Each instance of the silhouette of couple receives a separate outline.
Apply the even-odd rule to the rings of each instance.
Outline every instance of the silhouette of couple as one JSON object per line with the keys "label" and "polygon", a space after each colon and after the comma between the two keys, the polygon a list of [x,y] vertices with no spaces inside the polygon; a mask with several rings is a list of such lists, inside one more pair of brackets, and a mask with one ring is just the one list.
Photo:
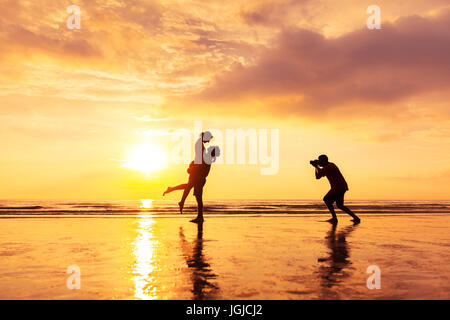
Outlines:
{"label": "silhouette of couple", "polygon": [[204,144],[210,142],[213,137],[209,131],[201,133],[199,138],[195,144],[195,156],[194,161],[191,162],[187,171],[189,175],[188,182],[174,187],[168,187],[163,194],[163,196],[176,190],[183,190],[183,194],[179,204],[178,202],[180,212],[182,215],[185,202],[186,199],[192,189],[194,189],[194,195],[196,199],[198,212],[197,217],[190,222],[201,223],[204,221],[203,214],[203,201],[202,197],[203,193],[203,188],[206,182],[206,178],[210,171],[211,165],[221,153],[217,146],[211,146],[206,150]]}
{"label": "silhouette of couple", "polygon": [[[201,223],[204,221],[203,214],[203,189],[212,164],[220,154],[220,149],[216,146],[211,146],[206,150],[204,144],[210,142],[213,137],[209,131],[201,133],[199,138],[195,144],[195,159],[191,162],[187,171],[189,175],[188,182],[174,187],[168,187],[163,196],[176,190],[183,190],[182,198],[178,204],[181,214],[183,211],[185,200],[193,187],[194,193],[197,203],[198,213],[196,218],[190,221],[196,223]],[[310,162],[315,169],[315,175],[317,180],[325,176],[329,181],[331,188],[323,199],[333,218],[326,221],[335,224],[339,221],[338,220],[334,208],[334,203],[336,202],[337,207],[351,216],[355,225],[361,221],[348,207],[344,205],[344,195],[348,190],[348,186],[338,167],[333,163],[328,161],[327,155],[320,155],[318,159]]]}

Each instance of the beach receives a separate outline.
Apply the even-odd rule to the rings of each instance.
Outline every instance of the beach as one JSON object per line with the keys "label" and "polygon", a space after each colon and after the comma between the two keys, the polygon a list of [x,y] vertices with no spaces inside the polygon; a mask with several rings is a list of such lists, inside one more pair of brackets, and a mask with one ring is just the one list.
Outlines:
{"label": "beach", "polygon": [[[450,299],[450,215],[446,213],[361,213],[362,223],[354,226],[347,215],[339,215],[337,228],[324,221],[330,217],[322,213],[298,214],[253,214],[248,212],[240,214],[207,214],[203,226],[190,223],[188,219],[194,217],[190,209],[186,215],[140,213],[136,214],[103,216],[95,215],[0,215],[0,299],[270,299]],[[367,289],[367,268],[372,265],[379,266],[381,273],[381,289]],[[67,284],[69,266],[79,266],[81,289],[68,289]]]}

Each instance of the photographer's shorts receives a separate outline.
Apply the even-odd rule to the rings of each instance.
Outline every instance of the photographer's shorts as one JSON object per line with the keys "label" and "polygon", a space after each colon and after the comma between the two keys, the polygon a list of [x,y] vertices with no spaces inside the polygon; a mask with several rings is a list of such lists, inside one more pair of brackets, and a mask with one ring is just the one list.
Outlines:
{"label": "photographer's shorts", "polygon": [[325,202],[334,203],[335,201],[337,205],[342,205],[344,202],[344,196],[346,192],[346,190],[340,191],[330,190],[325,196],[323,199]]}

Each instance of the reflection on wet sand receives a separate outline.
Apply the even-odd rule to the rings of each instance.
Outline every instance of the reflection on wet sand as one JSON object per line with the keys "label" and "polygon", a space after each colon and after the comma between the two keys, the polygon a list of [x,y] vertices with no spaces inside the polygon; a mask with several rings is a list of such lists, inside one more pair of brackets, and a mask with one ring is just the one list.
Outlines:
{"label": "reflection on wet sand", "polygon": [[192,291],[194,300],[199,300],[216,299],[219,289],[219,287],[214,283],[210,281],[217,277],[210,268],[210,266],[205,260],[203,253],[203,224],[197,224],[197,236],[193,243],[190,243],[186,240],[182,226],[179,232],[182,250],[188,266],[192,273],[191,277],[193,285]]}
{"label": "reflection on wet sand", "polygon": [[156,288],[153,284],[154,279],[152,275],[153,271],[157,268],[156,262],[154,260],[154,249],[158,244],[158,240],[155,240],[153,234],[153,230],[155,222],[153,219],[140,219],[138,222],[139,226],[136,230],[138,234],[136,239],[134,242],[134,248],[133,252],[136,259],[136,262],[133,268],[135,289],[134,297],[138,299],[149,300],[157,299]]}
{"label": "reflection on wet sand", "polygon": [[321,286],[321,295],[320,299],[339,299],[339,285],[344,279],[349,277],[350,275],[348,268],[351,264],[350,257],[350,253],[346,239],[357,227],[357,225],[349,226],[336,233],[337,224],[333,224],[325,239],[327,247],[330,249],[328,257],[318,259],[318,263],[322,263],[319,267],[318,274]]}

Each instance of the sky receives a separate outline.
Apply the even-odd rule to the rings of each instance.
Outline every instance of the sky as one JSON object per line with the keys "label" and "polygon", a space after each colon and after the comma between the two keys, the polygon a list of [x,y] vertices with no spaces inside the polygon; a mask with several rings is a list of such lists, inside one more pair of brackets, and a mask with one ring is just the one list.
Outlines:
{"label": "sky", "polygon": [[[161,199],[166,186],[187,182],[187,163],[173,160],[180,145],[194,145],[198,123],[216,134],[212,144],[221,147],[221,163],[214,163],[204,191],[205,199],[321,199],[329,187],[327,181],[316,181],[309,161],[324,153],[341,169],[349,185],[348,199],[450,200],[450,190],[450,6],[446,0],[375,1],[348,0],[338,1],[325,0],[183,1],[104,0],[68,1],[45,0],[37,2],[18,0],[0,0],[0,140],[2,144],[0,162],[0,199]],[[248,154],[244,163],[226,161],[231,149],[225,134],[239,131],[279,133],[264,146],[275,153],[278,163],[272,175],[262,174],[262,139],[255,144],[248,143],[248,150],[259,153],[255,164]],[[374,4],[381,8],[381,29],[368,30],[366,8]],[[76,4],[81,10],[81,29],[69,29],[67,7]],[[171,194],[168,199],[177,199],[181,194]]]}

